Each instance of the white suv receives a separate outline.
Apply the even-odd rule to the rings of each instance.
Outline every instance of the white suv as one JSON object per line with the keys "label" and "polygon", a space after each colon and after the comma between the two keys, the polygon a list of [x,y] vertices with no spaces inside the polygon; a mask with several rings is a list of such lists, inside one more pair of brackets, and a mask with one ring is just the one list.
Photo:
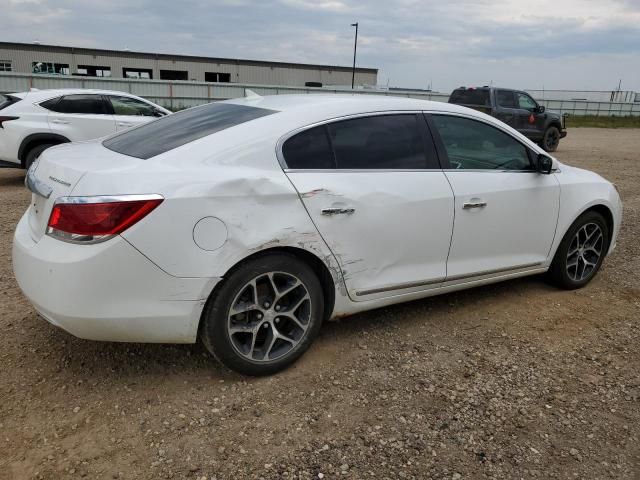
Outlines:
{"label": "white suv", "polygon": [[114,91],[73,89],[33,91],[11,94],[0,94],[0,166],[28,168],[31,164],[45,149],[57,144],[89,140],[109,135],[169,114],[169,110],[136,96]]}

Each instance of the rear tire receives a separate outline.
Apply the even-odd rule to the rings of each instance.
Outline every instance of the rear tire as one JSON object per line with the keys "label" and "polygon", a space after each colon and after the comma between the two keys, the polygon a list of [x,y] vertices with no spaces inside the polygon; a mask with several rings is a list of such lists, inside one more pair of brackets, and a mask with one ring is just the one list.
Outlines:
{"label": "rear tire", "polygon": [[42,144],[34,147],[27,153],[25,160],[25,169],[28,170],[36,159],[47,149],[53,146],[53,144]]}
{"label": "rear tire", "polygon": [[222,363],[229,368],[245,375],[259,376],[273,374],[286,368],[296,361],[308,348],[319,332],[322,323],[324,307],[323,292],[319,279],[309,266],[295,256],[283,253],[265,255],[249,261],[233,271],[207,303],[201,321],[200,338],[206,349]]}
{"label": "rear tire", "polygon": [[600,213],[590,210],[578,218],[569,229],[559,245],[548,273],[549,280],[558,287],[569,290],[582,288],[592,280],[599,270],[608,250],[610,241],[608,224]]}
{"label": "rear tire", "polygon": [[541,145],[544,150],[548,152],[553,152],[557,151],[559,145],[560,139],[560,132],[558,128],[554,126],[550,126],[545,132]]}

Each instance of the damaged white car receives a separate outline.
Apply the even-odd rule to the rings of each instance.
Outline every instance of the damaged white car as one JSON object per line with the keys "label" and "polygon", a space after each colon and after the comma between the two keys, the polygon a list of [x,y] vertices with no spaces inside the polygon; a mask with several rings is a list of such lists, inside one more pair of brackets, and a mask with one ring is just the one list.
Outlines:
{"label": "damaged white car", "polygon": [[621,203],[615,187],[595,173],[563,165],[514,130],[489,116],[455,105],[391,97],[303,95],[239,99],[189,109],[103,140],[50,148],[28,172],[26,183],[33,193],[31,204],[16,229],[13,251],[14,273],[22,290],[45,319],[81,338],[111,341],[192,343],[200,338],[207,349],[230,368],[252,376],[273,373],[291,364],[309,347],[324,320],[446,292],[544,272],[562,288],[580,288],[591,280],[615,245],[621,221]]}

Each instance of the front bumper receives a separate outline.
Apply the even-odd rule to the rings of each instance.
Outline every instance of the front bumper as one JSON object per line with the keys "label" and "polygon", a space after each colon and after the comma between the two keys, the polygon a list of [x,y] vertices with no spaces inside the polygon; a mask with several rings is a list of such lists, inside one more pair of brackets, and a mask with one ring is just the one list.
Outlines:
{"label": "front bumper", "polygon": [[41,316],[53,324],[80,338],[105,341],[171,343],[195,343],[201,313],[206,299],[219,279],[215,278],[180,278],[169,275],[154,264],[120,236],[101,244],[89,245],[75,245],[44,236],[37,243],[30,235],[27,212],[17,225],[13,246],[13,269],[19,286]]}

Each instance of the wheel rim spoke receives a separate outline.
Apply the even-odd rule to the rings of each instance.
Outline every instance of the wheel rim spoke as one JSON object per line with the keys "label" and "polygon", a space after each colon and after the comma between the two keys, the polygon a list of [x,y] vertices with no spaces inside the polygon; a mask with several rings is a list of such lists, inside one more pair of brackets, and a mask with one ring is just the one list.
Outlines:
{"label": "wheel rim spoke", "polygon": [[311,297],[304,283],[294,275],[283,272],[270,272],[255,277],[241,288],[231,304],[228,314],[227,325],[227,332],[233,348],[242,356],[255,362],[268,362],[278,359],[294,350],[306,336],[312,313]]}
{"label": "wheel rim spoke", "polygon": [[568,277],[575,281],[581,281],[586,279],[593,275],[597,269],[599,263],[603,252],[604,240],[604,235],[600,226],[594,223],[589,223],[584,225],[577,231],[568,248],[566,260],[566,270]]}

